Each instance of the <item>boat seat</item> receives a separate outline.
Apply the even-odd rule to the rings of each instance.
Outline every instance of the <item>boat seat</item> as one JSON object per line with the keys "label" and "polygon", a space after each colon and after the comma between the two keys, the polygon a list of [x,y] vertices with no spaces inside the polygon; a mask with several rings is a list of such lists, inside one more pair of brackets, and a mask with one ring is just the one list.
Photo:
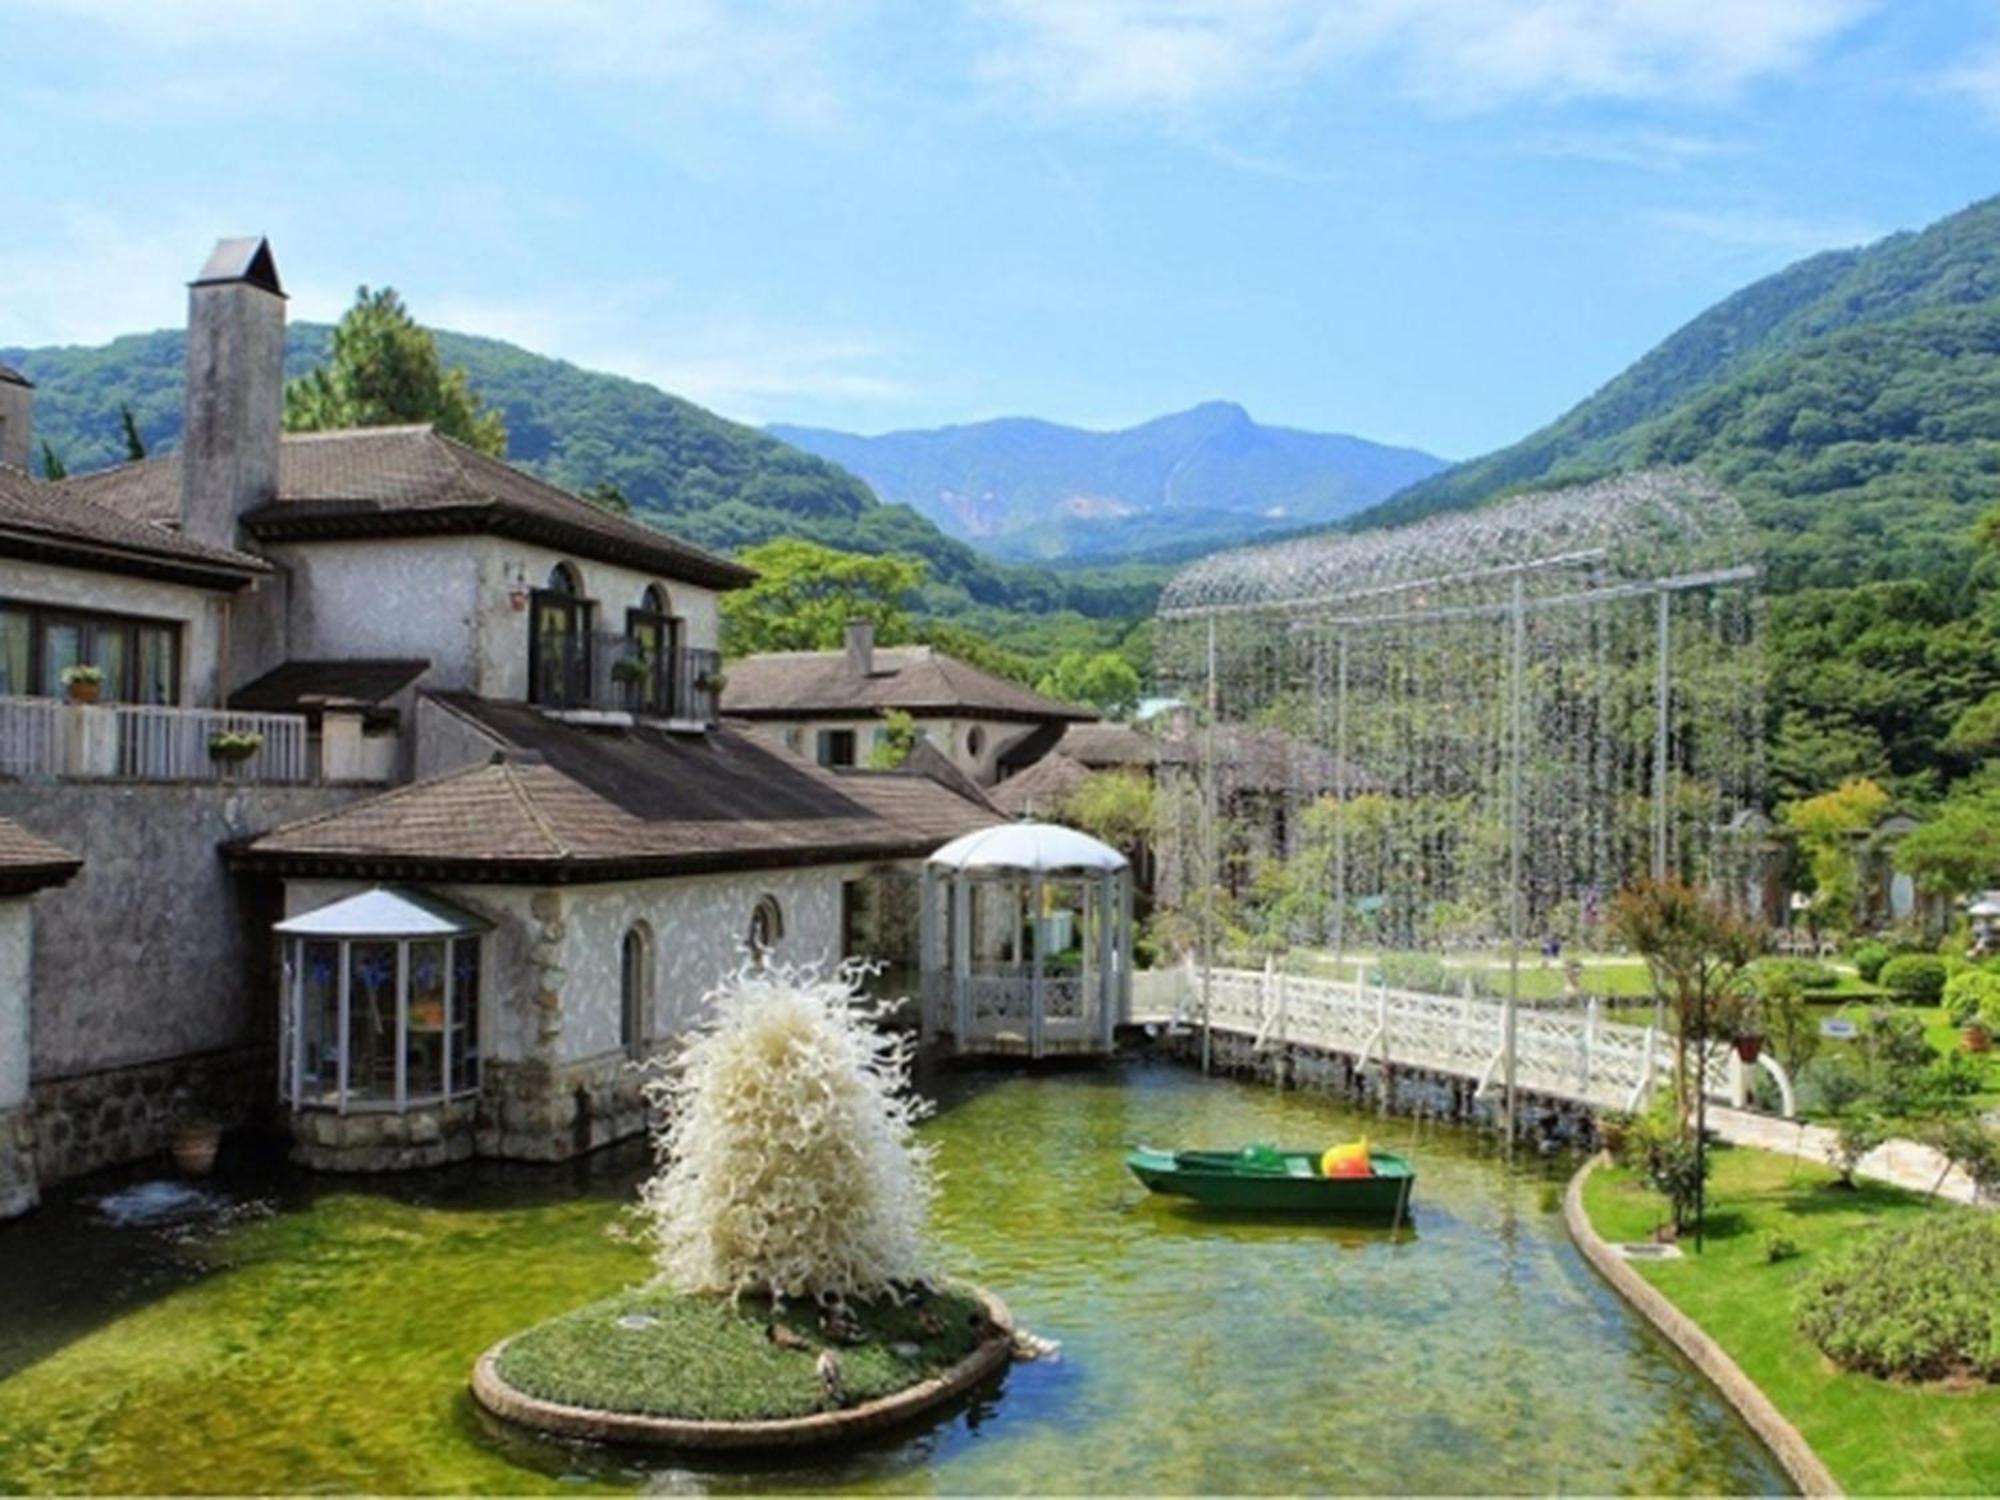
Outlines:
{"label": "boat seat", "polygon": [[1297,1157],[1287,1158],[1287,1172],[1289,1176],[1296,1178],[1313,1178],[1318,1175],[1309,1160]]}

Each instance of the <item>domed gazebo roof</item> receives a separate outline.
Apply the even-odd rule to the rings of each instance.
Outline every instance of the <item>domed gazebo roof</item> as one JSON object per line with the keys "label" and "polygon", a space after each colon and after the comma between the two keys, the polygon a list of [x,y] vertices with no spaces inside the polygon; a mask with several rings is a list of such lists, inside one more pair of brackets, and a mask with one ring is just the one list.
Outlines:
{"label": "domed gazebo roof", "polygon": [[965,872],[1068,874],[1106,874],[1126,869],[1129,861],[1116,850],[1089,835],[1059,825],[1037,822],[1019,822],[987,828],[957,838],[936,851],[927,862],[932,868]]}

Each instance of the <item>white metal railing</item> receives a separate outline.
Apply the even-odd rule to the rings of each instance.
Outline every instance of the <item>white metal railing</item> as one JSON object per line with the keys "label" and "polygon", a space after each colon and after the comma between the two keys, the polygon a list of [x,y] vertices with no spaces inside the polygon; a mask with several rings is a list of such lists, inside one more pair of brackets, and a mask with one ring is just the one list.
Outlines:
{"label": "white metal railing", "polygon": [[[314,777],[306,719],[299,715],[125,704],[81,705],[48,699],[0,697],[0,775],[145,781],[236,781],[258,783],[305,783]],[[261,743],[240,758],[217,752],[216,735],[260,735]]]}
{"label": "white metal railing", "polygon": [[[1503,1062],[1505,1007],[1497,1001],[1396,989],[1383,985],[1218,967],[1210,972],[1207,1020],[1212,1027],[1252,1038],[1264,1046],[1295,1044],[1350,1054],[1363,1061],[1414,1067],[1472,1078],[1484,1085],[1498,1085]],[[1671,1040],[1653,1028],[1603,1021],[1593,1000],[1582,1013],[1518,1008],[1515,1027],[1516,1086],[1530,1092],[1624,1110],[1642,1102],[1670,1066]],[[1176,988],[1170,1014],[1133,1016],[1138,1021],[1201,1022],[1201,980],[1191,971]],[[1724,1095],[1732,1085],[1730,1049],[1715,1048],[1708,1059],[1704,1078],[1711,1092]]]}

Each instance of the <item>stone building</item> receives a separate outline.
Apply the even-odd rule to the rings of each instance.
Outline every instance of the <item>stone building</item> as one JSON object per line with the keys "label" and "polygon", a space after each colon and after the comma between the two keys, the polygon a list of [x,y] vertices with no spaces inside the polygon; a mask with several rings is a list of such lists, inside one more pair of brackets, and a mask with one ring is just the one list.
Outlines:
{"label": "stone building", "polygon": [[[411,1166],[478,1153],[548,1158],[586,1149],[640,1128],[632,1060],[667,1044],[715,980],[744,960],[829,964],[870,952],[849,917],[873,882],[908,880],[931,847],[996,817],[987,804],[927,778],[834,772],[719,721],[718,595],[751,579],[743,566],[626,519],[422,426],[281,434],[285,294],[268,243],[224,240],[190,287],[186,438],[179,452],[49,484],[0,467],[0,816],[82,857],[81,874],[41,899],[22,1004],[0,1008],[0,1045],[27,1036],[24,1098],[11,1108],[41,1184],[160,1149],[179,1114],[197,1110],[232,1122],[281,1102],[302,1158],[326,1166]],[[0,457],[25,455],[33,387],[0,380]]]}
{"label": "stone building", "polygon": [[892,710],[909,714],[922,737],[983,788],[1001,779],[1003,757],[1029,741],[1045,747],[1069,724],[1095,721],[1094,711],[1052,699],[927,646],[877,647],[872,622],[850,623],[843,651],[757,653],[731,662],[723,697],[723,712],[754,725],[760,736],[829,767],[862,765],[887,733],[885,718]]}

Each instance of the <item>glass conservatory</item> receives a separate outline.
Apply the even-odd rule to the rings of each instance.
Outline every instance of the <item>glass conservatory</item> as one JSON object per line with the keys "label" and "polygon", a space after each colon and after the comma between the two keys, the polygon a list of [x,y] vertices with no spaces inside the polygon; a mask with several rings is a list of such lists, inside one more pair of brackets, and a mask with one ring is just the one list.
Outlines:
{"label": "glass conservatory", "polygon": [[949,1036],[956,1052],[1031,1056],[1110,1052],[1116,1024],[1128,1008],[1132,949],[1132,893],[1129,863],[1118,851],[1080,832],[1050,824],[1017,822],[969,834],[939,849],[925,864],[923,906],[924,1036]]}
{"label": "glass conservatory", "polygon": [[378,887],[276,924],[284,948],[280,1052],[280,1095],[297,1109],[401,1111],[477,1092],[480,1083],[481,941],[490,924],[439,899],[407,889]]}

